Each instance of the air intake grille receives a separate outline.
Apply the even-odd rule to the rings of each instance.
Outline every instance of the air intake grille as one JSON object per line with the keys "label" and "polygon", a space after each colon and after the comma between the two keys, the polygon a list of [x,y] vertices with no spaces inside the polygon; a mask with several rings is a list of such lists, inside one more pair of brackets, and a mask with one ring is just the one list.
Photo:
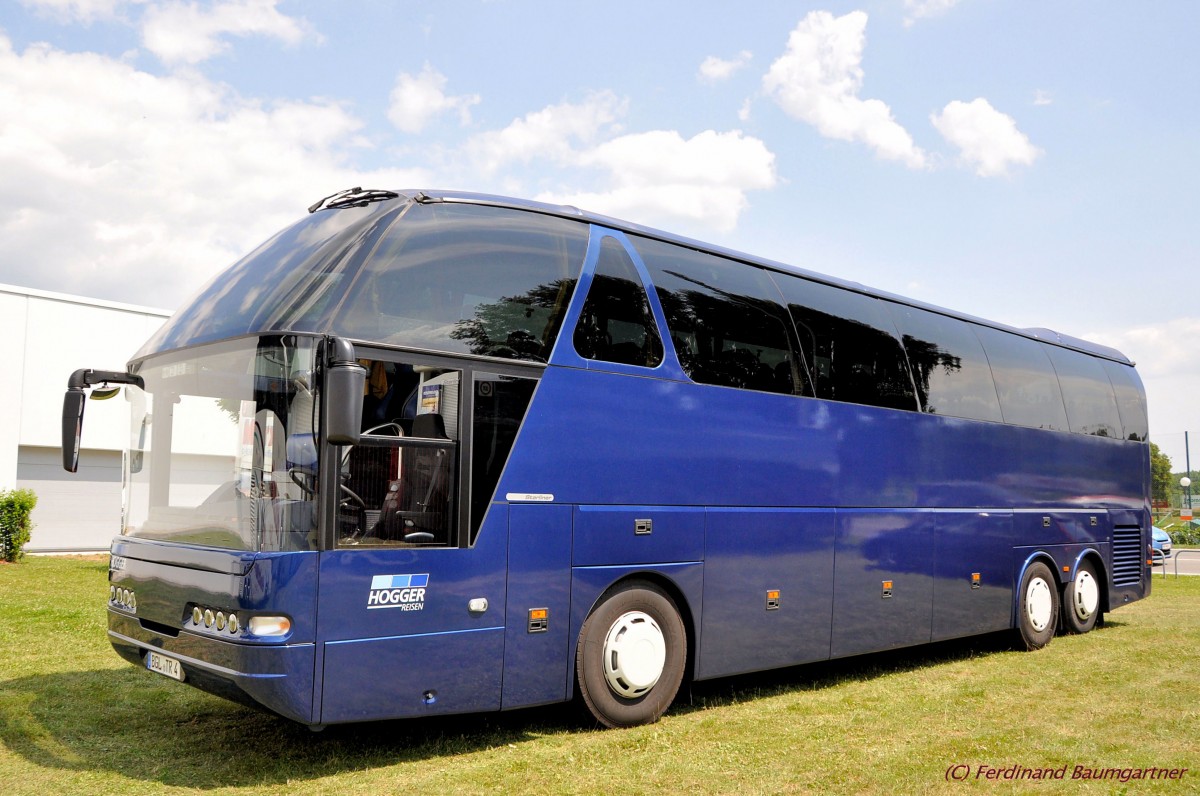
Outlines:
{"label": "air intake grille", "polygon": [[1141,582],[1144,565],[1144,552],[1142,548],[1142,533],[1140,527],[1115,527],[1113,537],[1113,583],[1117,586],[1137,585]]}

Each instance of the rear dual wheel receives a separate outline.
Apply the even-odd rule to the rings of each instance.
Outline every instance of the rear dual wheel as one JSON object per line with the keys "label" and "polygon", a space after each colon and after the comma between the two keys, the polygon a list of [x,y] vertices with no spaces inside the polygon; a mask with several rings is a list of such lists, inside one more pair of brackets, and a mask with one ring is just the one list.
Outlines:
{"label": "rear dual wheel", "polygon": [[581,629],[577,648],[576,673],[581,695],[590,713],[602,724],[610,728],[627,727],[656,722],[676,697],[685,670],[687,650],[686,632],[675,602],[660,587],[645,581],[630,581],[613,589],[591,613]]}
{"label": "rear dual wheel", "polygon": [[1088,559],[1080,562],[1073,580],[1065,585],[1063,589],[1061,610],[1063,629],[1071,633],[1086,633],[1093,629],[1100,614],[1100,604],[1101,592],[1100,585],[1094,565]]}
{"label": "rear dual wheel", "polygon": [[1059,612],[1059,593],[1054,576],[1050,569],[1043,562],[1034,562],[1027,567],[1022,577],[1018,597],[1018,615],[1017,620],[1019,635],[1025,647],[1029,650],[1040,649],[1050,642],[1055,634]]}

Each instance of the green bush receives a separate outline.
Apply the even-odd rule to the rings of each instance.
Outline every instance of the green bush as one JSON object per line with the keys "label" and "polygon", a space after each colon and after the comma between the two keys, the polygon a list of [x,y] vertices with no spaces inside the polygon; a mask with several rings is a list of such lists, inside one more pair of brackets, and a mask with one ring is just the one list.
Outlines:
{"label": "green bush", "polygon": [[1200,530],[1193,528],[1182,526],[1171,528],[1168,533],[1171,537],[1173,545],[1177,546],[1182,545],[1189,546],[1200,545]]}
{"label": "green bush", "polygon": [[1167,532],[1174,546],[1195,546],[1200,545],[1200,528],[1194,527],[1191,522],[1183,522],[1175,520],[1168,520],[1157,524],[1159,528]]}
{"label": "green bush", "polygon": [[13,562],[19,560],[24,554],[23,548],[29,541],[32,527],[31,514],[38,500],[34,492],[28,489],[16,489],[10,491],[0,492],[0,556],[6,561]]}

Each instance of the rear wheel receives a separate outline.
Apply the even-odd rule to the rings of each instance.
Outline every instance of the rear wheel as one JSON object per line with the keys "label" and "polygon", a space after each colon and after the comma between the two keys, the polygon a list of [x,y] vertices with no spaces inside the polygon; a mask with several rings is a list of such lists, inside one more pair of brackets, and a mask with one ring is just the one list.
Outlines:
{"label": "rear wheel", "polygon": [[602,600],[584,623],[578,641],[576,667],[580,692],[589,711],[602,724],[612,729],[656,722],[671,704],[681,684],[686,661],[686,632],[675,603],[662,589],[646,581],[632,581],[616,588]]}
{"label": "rear wheel", "polygon": [[1022,578],[1018,596],[1018,629],[1022,642],[1028,650],[1040,649],[1050,642],[1055,633],[1059,610],[1059,592],[1052,572],[1044,563],[1034,562],[1028,566]]}
{"label": "rear wheel", "polygon": [[1064,586],[1062,597],[1061,612],[1064,629],[1072,633],[1086,633],[1095,627],[1100,611],[1100,585],[1094,565],[1089,560],[1083,560],[1080,564],[1072,581]]}

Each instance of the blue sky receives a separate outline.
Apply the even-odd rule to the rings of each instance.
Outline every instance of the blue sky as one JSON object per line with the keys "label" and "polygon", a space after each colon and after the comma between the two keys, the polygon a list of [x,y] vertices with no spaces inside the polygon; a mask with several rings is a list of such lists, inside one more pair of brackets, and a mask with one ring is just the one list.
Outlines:
{"label": "blue sky", "polygon": [[218,271],[301,213],[315,199],[351,185],[479,190],[568,203],[820,271],[1020,327],[1042,326],[1116,346],[1137,361],[1149,393],[1152,433],[1182,465],[1181,431],[1200,431],[1200,313],[1193,311],[1200,211],[1200,3],[1013,2],[1002,0],[865,0],[861,2],[610,2],[586,4],[516,0],[429,3],[277,0],[17,0],[0,6],[0,282],[172,309]]}

